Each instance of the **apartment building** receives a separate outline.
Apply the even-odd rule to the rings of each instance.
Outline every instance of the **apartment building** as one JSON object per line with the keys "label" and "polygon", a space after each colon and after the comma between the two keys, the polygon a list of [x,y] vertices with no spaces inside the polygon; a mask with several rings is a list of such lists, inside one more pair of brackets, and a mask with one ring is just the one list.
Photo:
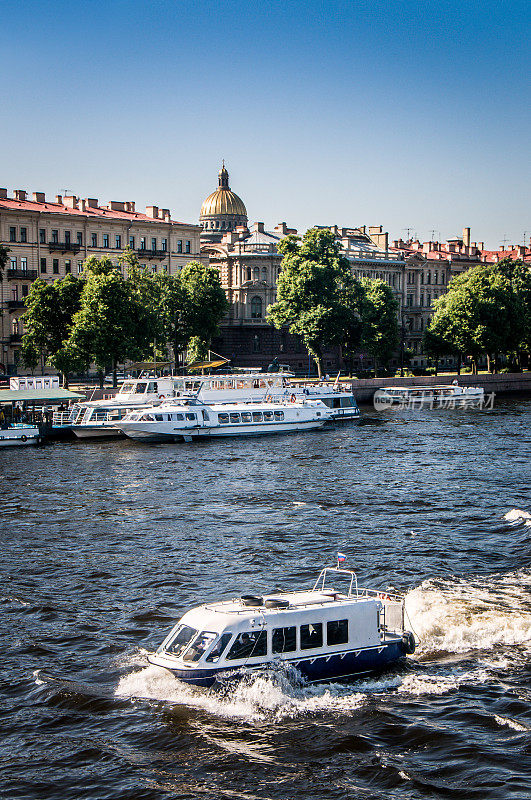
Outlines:
{"label": "apartment building", "polygon": [[46,281],[54,281],[70,273],[77,274],[82,272],[84,260],[91,256],[107,256],[117,263],[119,257],[128,246],[136,253],[141,264],[156,272],[175,274],[192,259],[207,263],[209,259],[200,252],[200,226],[173,220],[169,209],[149,206],[142,212],[137,211],[133,201],[110,201],[105,207],[95,198],[82,199],[74,195],[58,196],[50,202],[42,192],[34,192],[29,200],[26,190],[17,189],[10,197],[6,189],[0,189],[0,242],[9,249],[7,267],[0,285],[0,371],[15,375],[20,367],[20,346],[22,338],[24,301],[32,282],[38,277]]}

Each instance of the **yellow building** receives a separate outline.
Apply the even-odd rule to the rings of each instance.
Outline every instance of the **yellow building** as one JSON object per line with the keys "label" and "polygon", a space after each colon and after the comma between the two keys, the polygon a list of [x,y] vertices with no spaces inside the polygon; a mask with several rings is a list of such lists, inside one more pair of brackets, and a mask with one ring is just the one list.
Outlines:
{"label": "yellow building", "polygon": [[29,200],[25,190],[15,190],[10,198],[6,189],[0,189],[0,240],[9,250],[7,267],[0,286],[0,348],[0,371],[16,374],[20,363],[20,347],[23,331],[23,323],[20,317],[24,309],[24,298],[28,293],[32,282],[38,277],[47,281],[54,281],[70,273],[77,274],[81,272],[83,263],[88,256],[109,256],[115,263],[126,247],[130,247],[137,255],[141,264],[157,271],[175,274],[189,261],[196,259],[208,264],[208,258],[200,254],[200,229],[198,225],[179,222],[172,219],[169,209],[149,205],[144,213],[137,211],[133,201],[110,201],[107,206],[101,206],[96,198],[82,199],[74,195],[56,196],[54,201],[48,201],[43,193],[35,191]]}

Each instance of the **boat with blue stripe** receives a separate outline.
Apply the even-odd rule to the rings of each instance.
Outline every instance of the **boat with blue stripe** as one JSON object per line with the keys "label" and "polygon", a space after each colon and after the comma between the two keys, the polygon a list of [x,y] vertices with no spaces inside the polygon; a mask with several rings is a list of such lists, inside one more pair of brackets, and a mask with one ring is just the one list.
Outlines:
{"label": "boat with blue stripe", "polygon": [[394,664],[415,650],[415,637],[404,628],[404,600],[402,596],[372,589],[358,587],[357,576],[353,571],[339,568],[339,564],[322,570],[312,589],[307,591],[276,592],[263,595],[244,595],[235,599],[203,604],[188,611],[172,629],[156,652],[148,656],[149,663],[165,668],[185,683],[208,687],[227,677],[238,678],[251,671],[277,666],[296,668],[309,683],[347,678],[381,670]]}

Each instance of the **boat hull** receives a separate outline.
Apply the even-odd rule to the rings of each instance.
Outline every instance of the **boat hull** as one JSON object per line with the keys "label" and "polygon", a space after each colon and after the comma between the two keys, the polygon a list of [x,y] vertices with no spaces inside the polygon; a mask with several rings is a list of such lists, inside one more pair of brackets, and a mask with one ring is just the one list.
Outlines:
{"label": "boat hull", "polygon": [[180,680],[189,684],[208,688],[224,679],[238,679],[252,671],[269,667],[277,663],[291,666],[297,669],[308,682],[322,682],[348,678],[379,671],[391,666],[406,656],[407,652],[403,639],[397,639],[378,646],[347,651],[340,653],[328,654],[291,660],[284,660],[233,668],[191,669],[184,670],[170,667],[167,663],[161,663],[156,655],[147,657],[150,663],[163,667],[171,672]]}
{"label": "boat hull", "polygon": [[256,426],[248,425],[236,425],[213,427],[195,427],[176,429],[168,425],[166,431],[160,428],[156,431],[149,430],[149,424],[144,427],[140,424],[129,423],[121,429],[124,434],[130,438],[143,441],[171,441],[195,438],[256,436],[272,434],[297,432],[316,429],[323,427],[327,419],[302,421],[295,423],[282,423]]}
{"label": "boat hull", "polygon": [[120,429],[109,426],[89,425],[75,425],[70,428],[77,438],[121,438],[123,435]]}
{"label": "boat hull", "polygon": [[10,428],[0,429],[0,447],[5,447],[35,445],[39,444],[41,437],[39,429],[33,426],[24,427],[24,424]]}

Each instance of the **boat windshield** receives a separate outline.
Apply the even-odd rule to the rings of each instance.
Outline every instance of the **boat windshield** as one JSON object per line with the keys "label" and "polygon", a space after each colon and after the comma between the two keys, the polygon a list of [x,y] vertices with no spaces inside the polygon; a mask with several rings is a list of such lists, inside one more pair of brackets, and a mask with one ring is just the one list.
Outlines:
{"label": "boat windshield", "polygon": [[122,394],[131,393],[135,391],[135,384],[133,383],[124,383],[120,389],[120,393]]}
{"label": "boat windshield", "polygon": [[189,662],[194,662],[198,661],[212,643],[216,637],[216,633],[206,631],[202,631],[195,639],[189,647],[183,657],[183,660]]}
{"label": "boat windshield", "polygon": [[163,646],[165,651],[179,657],[195,636],[197,636],[198,631],[186,625],[179,625],[171,639]]}

